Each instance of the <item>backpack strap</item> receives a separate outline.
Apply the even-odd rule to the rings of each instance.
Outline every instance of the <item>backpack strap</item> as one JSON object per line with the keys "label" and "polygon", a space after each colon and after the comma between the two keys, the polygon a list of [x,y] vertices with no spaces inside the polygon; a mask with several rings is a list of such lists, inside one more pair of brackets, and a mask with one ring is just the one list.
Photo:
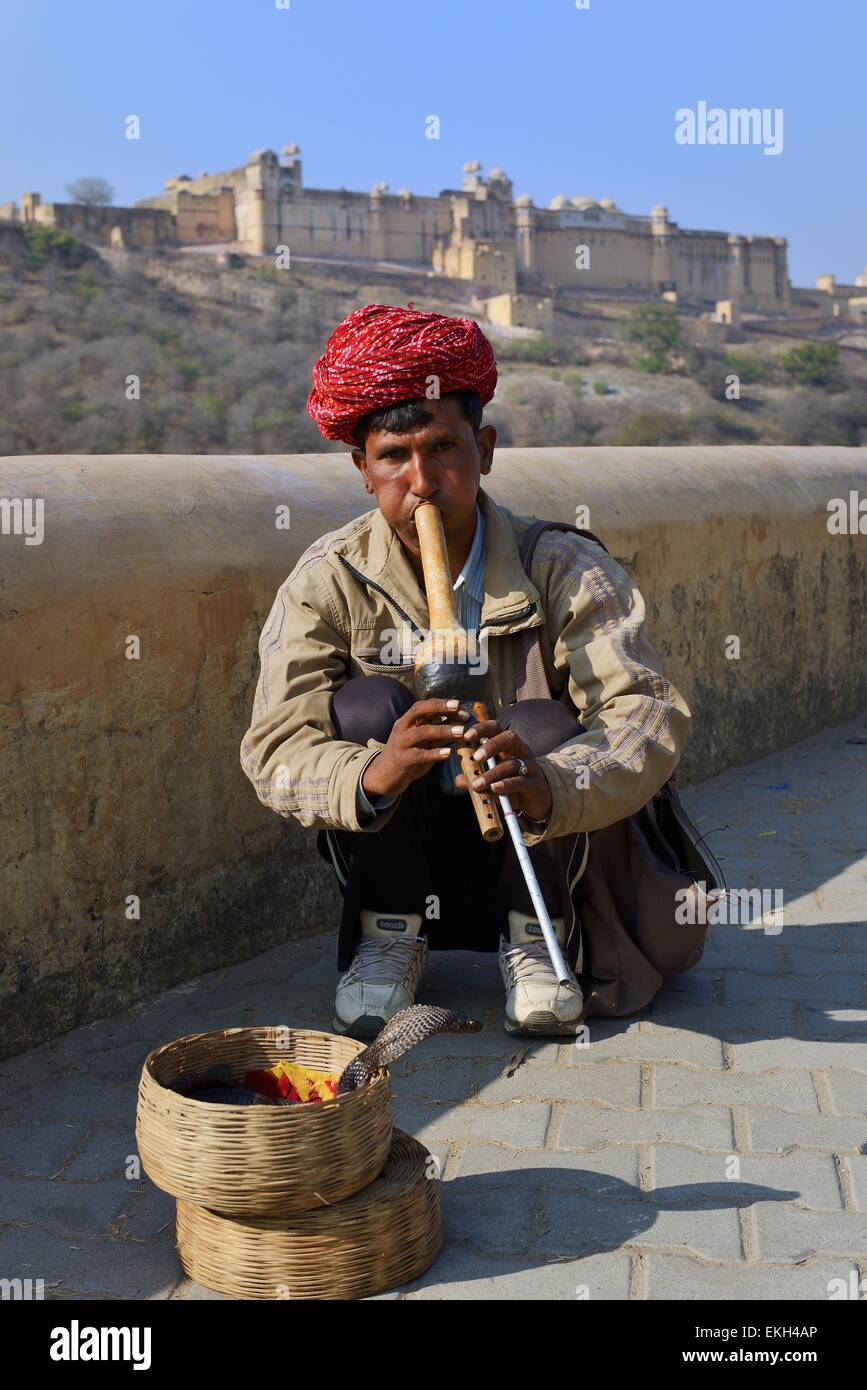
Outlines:
{"label": "backpack strap", "polygon": [[[548,682],[543,659],[538,626],[516,634],[514,640],[514,670],[517,701],[532,698],[553,698]],[[570,524],[554,521],[536,520],[524,531],[519,544],[519,558],[529,578],[534,551],[539,538],[544,531],[550,529],[572,532],[595,542],[608,552],[601,540],[591,532]]]}

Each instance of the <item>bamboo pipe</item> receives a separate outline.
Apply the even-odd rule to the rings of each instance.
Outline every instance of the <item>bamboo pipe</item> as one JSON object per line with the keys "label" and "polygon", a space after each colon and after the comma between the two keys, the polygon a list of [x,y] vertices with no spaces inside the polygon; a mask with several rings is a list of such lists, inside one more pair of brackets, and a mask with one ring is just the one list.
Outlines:
{"label": "bamboo pipe", "polygon": [[[429,611],[429,633],[416,651],[414,662],[417,684],[425,695],[429,693],[429,680],[435,677],[437,693],[460,699],[463,705],[472,709],[477,719],[488,718],[483,700],[467,697],[467,689],[480,684],[478,675],[472,681],[469,660],[469,636],[459,622],[441,513],[434,504],[420,504],[413,515],[418,536]],[[471,745],[459,744],[456,750],[462,771],[467,779],[469,792],[482,836],[487,841],[493,842],[503,837],[503,827],[496,799],[488,792],[479,793],[470,785],[479,772]]]}

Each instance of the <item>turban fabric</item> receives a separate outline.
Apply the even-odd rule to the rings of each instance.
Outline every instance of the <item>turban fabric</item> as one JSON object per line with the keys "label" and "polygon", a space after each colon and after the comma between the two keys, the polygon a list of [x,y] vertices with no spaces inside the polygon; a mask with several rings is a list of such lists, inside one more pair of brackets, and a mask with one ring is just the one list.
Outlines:
{"label": "turban fabric", "polygon": [[324,437],[354,445],[354,429],[366,414],[406,401],[425,397],[431,376],[438,378],[438,395],[465,388],[477,392],[483,405],[492,400],[497,380],[496,362],[490,342],[472,320],[392,306],[372,304],[351,312],[332,333],[312,371],[313,386],[307,400],[307,410]]}

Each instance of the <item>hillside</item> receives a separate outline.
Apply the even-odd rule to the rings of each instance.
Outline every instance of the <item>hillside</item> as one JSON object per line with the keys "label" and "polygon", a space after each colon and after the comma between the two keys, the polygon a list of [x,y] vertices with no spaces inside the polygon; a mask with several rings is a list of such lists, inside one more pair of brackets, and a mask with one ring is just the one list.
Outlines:
{"label": "hillside", "polygon": [[[365,302],[405,303],[453,314],[470,314],[470,286],[417,273],[303,264],[281,272],[262,262],[219,266],[211,256],[176,256],[158,262],[126,253],[98,253],[65,235],[0,227],[0,454],[129,452],[282,453],[341,448],[323,441],[305,411],[311,366],[333,326],[350,310]],[[629,342],[631,318],[626,312],[602,337],[574,315],[555,343],[501,335],[487,325],[502,369],[496,399],[486,413],[504,445],[653,444],[733,442],[867,444],[867,352],[831,344],[823,359],[783,364],[803,339],[751,334],[745,344],[701,348],[680,339],[660,348],[652,336]],[[725,400],[725,381],[735,371],[740,377],[740,400]]]}

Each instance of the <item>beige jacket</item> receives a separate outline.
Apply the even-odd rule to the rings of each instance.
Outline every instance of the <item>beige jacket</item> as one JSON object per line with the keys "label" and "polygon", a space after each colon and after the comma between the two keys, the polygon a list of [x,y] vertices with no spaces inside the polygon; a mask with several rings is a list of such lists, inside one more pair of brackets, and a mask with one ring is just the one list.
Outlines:
{"label": "beige jacket", "polygon": [[[553,809],[543,833],[523,832],[527,845],[572,833],[602,828],[634,813],[651,799],[675,769],[684,745],[690,713],[683,697],[661,672],[658,657],[644,633],[645,606],[640,592],[619,564],[596,544],[573,533],[546,531],[538,541],[529,580],[519,560],[517,540],[532,519],[515,516],[480,489],[479,503],[487,520],[485,594],[479,633],[486,636],[494,715],[516,699],[512,634],[541,626],[542,651],[552,691],[567,693],[587,731],[538,760],[552,789]],[[330,697],[348,677],[387,673],[413,689],[411,653],[396,665],[397,632],[424,634],[428,618],[425,597],[396,535],[377,508],[319,539],[303,554],[279,591],[259,642],[261,666],[250,727],[241,746],[241,763],[262,804],[313,829],[379,830],[397,810],[400,798],[365,827],[359,823],[356,792],[364,768],[384,745],[371,739],[365,747],[337,739],[330,718]]]}

